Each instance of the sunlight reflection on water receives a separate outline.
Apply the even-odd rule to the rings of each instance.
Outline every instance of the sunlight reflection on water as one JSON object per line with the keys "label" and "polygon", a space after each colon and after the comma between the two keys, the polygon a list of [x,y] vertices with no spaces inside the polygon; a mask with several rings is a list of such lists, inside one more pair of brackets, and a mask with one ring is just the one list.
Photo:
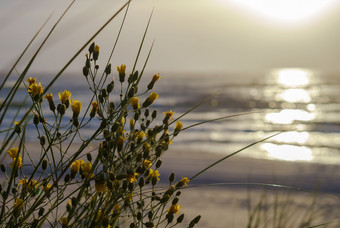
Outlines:
{"label": "sunlight reflection on water", "polygon": [[[312,96],[317,94],[310,94],[307,88],[312,81],[313,71],[302,69],[281,69],[273,71],[270,75],[278,87],[285,88],[274,96],[275,101],[287,102],[285,105],[281,105],[283,108],[296,105],[300,103],[310,103],[304,107],[306,108],[292,109],[285,109],[277,110],[274,112],[270,112],[265,115],[265,120],[273,124],[290,125],[301,121],[306,122],[312,121],[316,119],[315,105],[310,102],[314,101]],[[289,131],[291,132],[285,132],[273,138],[274,143],[265,143],[260,147],[267,152],[267,157],[291,161],[312,161],[314,158],[312,150],[308,147],[304,146],[300,146],[300,144],[304,144],[308,141],[310,134],[307,132]],[[275,91],[271,91],[267,94],[275,94]]]}

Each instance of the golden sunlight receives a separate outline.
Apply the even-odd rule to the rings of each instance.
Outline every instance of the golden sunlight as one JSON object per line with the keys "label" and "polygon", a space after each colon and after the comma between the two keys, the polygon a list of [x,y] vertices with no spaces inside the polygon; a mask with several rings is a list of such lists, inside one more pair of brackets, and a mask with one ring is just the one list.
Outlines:
{"label": "golden sunlight", "polygon": [[277,75],[277,82],[282,85],[288,87],[296,87],[308,85],[310,81],[311,73],[309,70],[296,68],[290,68],[286,69],[281,69],[274,73],[278,74]]}
{"label": "golden sunlight", "polygon": [[325,13],[332,8],[337,1],[335,0],[218,0],[219,2],[243,9],[259,17],[266,19],[274,20],[278,22],[287,23],[292,23],[303,22],[308,21],[316,17]]}
{"label": "golden sunlight", "polygon": [[284,160],[289,161],[311,161],[314,159],[313,154],[310,148],[302,146],[284,145],[278,145],[271,143],[266,143],[262,145],[262,149],[263,149],[268,152],[268,156],[272,158]]}

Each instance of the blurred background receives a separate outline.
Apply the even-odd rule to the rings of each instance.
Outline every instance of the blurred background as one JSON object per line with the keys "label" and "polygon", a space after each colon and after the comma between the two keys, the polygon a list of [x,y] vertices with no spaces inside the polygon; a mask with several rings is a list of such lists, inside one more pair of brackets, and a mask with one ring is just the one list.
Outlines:
{"label": "blurred background", "polygon": [[[210,99],[189,115],[185,116],[183,121],[185,126],[218,117],[242,113],[253,113],[227,120],[202,125],[186,131],[174,141],[173,149],[227,154],[281,130],[287,131],[240,154],[246,157],[329,164],[339,164],[340,160],[340,63],[340,48],[338,44],[340,39],[340,2],[336,0],[197,0],[145,0],[132,2],[116,51],[111,60],[113,66],[124,64],[131,70],[143,34],[150,14],[154,10],[150,26],[138,66],[142,67],[153,41],[155,42],[145,75],[146,85],[154,73],[159,73],[162,77],[155,89],[161,95],[156,107],[164,111],[172,109],[178,116],[199,102],[212,95]],[[32,67],[29,76],[37,76],[40,81],[47,81],[60,70],[96,30],[123,5],[124,1],[100,0],[96,1],[82,0],[75,3],[45,45]],[[71,1],[10,1],[0,0],[0,51],[0,71],[6,72],[45,20],[52,15],[45,28],[17,69],[20,72],[54,23]],[[84,56],[80,55],[71,65],[56,85],[54,93],[68,88],[81,100],[86,100],[90,94],[84,93],[86,87],[81,72],[84,62]],[[101,47],[100,57],[104,64],[115,41],[124,13],[123,11],[94,41]]]}

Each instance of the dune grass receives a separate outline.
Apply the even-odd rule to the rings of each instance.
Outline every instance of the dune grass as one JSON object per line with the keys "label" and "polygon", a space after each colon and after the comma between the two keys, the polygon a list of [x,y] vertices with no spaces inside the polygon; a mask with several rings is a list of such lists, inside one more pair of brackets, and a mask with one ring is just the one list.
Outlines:
{"label": "dune grass", "polygon": [[[118,62],[116,69],[110,62],[120,36],[131,1],[125,3],[89,38],[60,70],[47,85],[42,85],[37,78],[29,77],[31,67],[41,49],[75,1],[72,1],[52,27],[19,76],[0,104],[0,127],[9,117],[9,111],[14,105],[13,101],[21,85],[27,92],[27,99],[20,105],[15,107],[17,111],[7,129],[0,128],[2,138],[0,155],[9,157],[10,164],[1,164],[1,185],[0,224],[6,224],[10,227],[117,227],[173,227],[182,223],[184,219],[180,204],[181,189],[188,187],[189,182],[212,167],[234,155],[256,144],[275,136],[276,134],[248,145],[235,152],[220,159],[191,177],[176,177],[174,172],[169,175],[167,187],[159,187],[159,169],[162,164],[161,156],[169,147],[173,139],[179,136],[181,132],[195,126],[247,114],[230,115],[184,127],[180,119],[189,113],[201,104],[196,105],[177,118],[171,110],[160,114],[151,104],[157,102],[158,94],[153,92],[153,88],[161,77],[158,73],[154,75],[146,88],[139,86],[154,44],[150,44],[149,51],[140,70],[135,69],[141,57],[141,51],[145,46],[145,38],[152,18],[151,14],[140,43],[133,66],[126,66]],[[84,54],[83,78],[87,83],[91,100],[81,101],[72,96],[72,91],[60,91],[57,95],[50,92],[54,84],[79,54]],[[100,46],[93,41],[100,32],[122,12],[124,15],[118,35],[112,46],[110,58],[101,60]],[[0,90],[4,89],[23,56],[31,47],[32,42],[38,37],[41,30],[46,24],[45,22],[28,44],[2,81]],[[27,128],[33,126],[38,136],[36,152],[26,146]],[[97,124],[89,137],[85,137],[82,131],[86,126],[93,122]],[[252,225],[254,220],[258,221],[259,210],[255,209],[249,218],[249,227],[258,227]],[[194,227],[202,217],[198,215],[189,221],[186,227]],[[39,159],[34,159],[32,153],[40,153]],[[53,119],[46,119],[46,115],[52,115]],[[259,207],[263,205],[264,199],[258,203]],[[81,141],[79,145],[74,141]],[[113,97],[119,97],[118,101]]]}

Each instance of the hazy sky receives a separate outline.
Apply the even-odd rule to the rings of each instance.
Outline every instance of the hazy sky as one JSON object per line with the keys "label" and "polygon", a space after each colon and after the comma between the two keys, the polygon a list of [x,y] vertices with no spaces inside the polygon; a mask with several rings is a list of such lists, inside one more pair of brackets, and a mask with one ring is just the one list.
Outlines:
{"label": "hazy sky", "polygon": [[[123,32],[114,56],[111,61],[114,65],[127,64],[129,68],[134,60],[147,21],[153,7],[154,13],[141,58],[141,66],[154,38],[155,43],[148,67],[148,71],[163,72],[239,72],[265,71],[273,68],[294,67],[310,68],[323,71],[340,72],[340,46],[340,1],[332,0],[215,0],[134,0],[131,5]],[[78,0],[55,31],[32,67],[32,71],[45,72],[56,71],[61,68],[82,45],[124,2],[116,0]],[[32,51],[37,48],[43,37],[70,1],[62,0],[55,1],[49,0],[12,1],[0,0],[0,51],[0,69],[8,69],[47,17],[54,12],[50,21],[32,47]],[[114,42],[123,14],[103,31],[95,40],[101,47],[101,59],[104,63]],[[82,54],[70,67],[71,72],[81,72],[84,58]]]}

